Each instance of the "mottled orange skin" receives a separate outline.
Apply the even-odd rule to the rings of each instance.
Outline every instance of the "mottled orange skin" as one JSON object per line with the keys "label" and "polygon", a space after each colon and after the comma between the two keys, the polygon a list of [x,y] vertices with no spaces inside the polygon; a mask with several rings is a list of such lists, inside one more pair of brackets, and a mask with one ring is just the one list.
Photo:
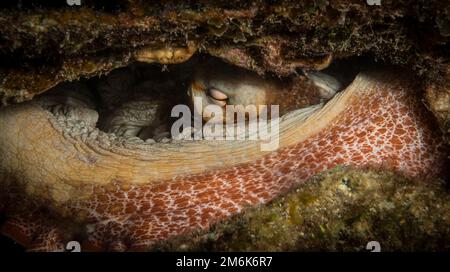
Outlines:
{"label": "mottled orange skin", "polygon": [[[82,201],[73,202],[69,208],[72,214],[86,214],[84,236],[75,238],[81,239],[83,249],[110,250],[121,250],[144,249],[156,242],[200,228],[207,228],[212,224],[242,210],[248,205],[266,203],[275,197],[284,193],[295,184],[303,182],[314,175],[339,165],[351,165],[357,167],[380,167],[384,169],[396,171],[409,177],[436,176],[441,175],[445,165],[445,151],[441,143],[441,137],[429,113],[415,94],[416,85],[408,80],[376,78],[378,82],[375,89],[363,96],[355,97],[341,115],[337,117],[327,129],[306,140],[267,155],[253,162],[235,166],[231,168],[175,177],[170,180],[151,185],[135,185],[121,186],[127,181],[117,181],[107,187],[92,185],[93,197]],[[34,214],[15,214],[7,223],[3,231],[31,249],[48,250],[61,248],[66,241],[74,239],[69,230],[42,217],[37,221]]]}

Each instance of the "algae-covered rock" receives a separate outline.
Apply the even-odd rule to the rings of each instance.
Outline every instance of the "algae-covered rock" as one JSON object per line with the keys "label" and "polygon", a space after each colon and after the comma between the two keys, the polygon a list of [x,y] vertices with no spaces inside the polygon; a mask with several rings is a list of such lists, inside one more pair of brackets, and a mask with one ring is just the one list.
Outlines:
{"label": "algae-covered rock", "polygon": [[[270,72],[283,76],[295,73],[297,68],[320,69],[332,59],[354,56],[366,55],[380,62],[411,67],[424,81],[425,86],[439,86],[430,91],[426,101],[437,116],[444,131],[448,128],[448,108],[443,111],[436,99],[448,98],[449,71],[448,28],[450,20],[450,5],[445,1],[403,1],[385,0],[379,5],[370,5],[365,1],[346,0],[332,1],[203,1],[199,2],[169,1],[114,0],[110,1],[81,1],[81,5],[69,5],[63,1],[57,5],[41,1],[32,1],[7,4],[0,12],[0,57],[3,61],[0,67],[0,99],[3,105],[28,100],[61,82],[100,75],[138,60],[148,61],[148,57],[141,60],[142,50],[153,56],[159,52],[174,52],[188,50],[191,54],[198,52],[217,56],[233,64],[263,73]],[[151,58],[157,63],[165,60]],[[187,59],[184,55],[179,59]]]}

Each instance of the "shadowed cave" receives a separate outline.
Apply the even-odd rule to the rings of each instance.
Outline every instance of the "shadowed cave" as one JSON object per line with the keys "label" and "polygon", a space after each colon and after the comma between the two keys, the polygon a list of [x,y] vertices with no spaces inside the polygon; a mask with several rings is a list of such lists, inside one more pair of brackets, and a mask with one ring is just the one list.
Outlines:
{"label": "shadowed cave", "polygon": [[[84,123],[73,129],[83,130],[83,126],[92,125],[104,132],[132,141],[150,144],[157,142],[168,142],[172,140],[170,131],[173,123],[177,118],[171,116],[171,111],[175,105],[188,105],[193,112],[193,102],[190,88],[197,67],[203,65],[208,69],[226,70],[231,76],[238,77],[242,74],[248,74],[260,81],[276,81],[280,88],[274,88],[267,91],[272,96],[279,96],[286,92],[292,92],[290,96],[300,96],[302,101],[282,104],[281,115],[285,114],[298,109],[310,107],[320,103],[325,103],[341,90],[350,84],[358,72],[375,65],[368,57],[347,58],[333,62],[330,66],[320,72],[298,70],[296,75],[288,77],[278,77],[272,74],[260,75],[248,70],[230,65],[216,58],[205,55],[196,55],[186,62],[179,64],[162,65],[158,64],[132,63],[127,67],[114,70],[103,76],[77,81],[62,83],[34,99],[57,117],[79,119]],[[225,105],[233,104],[242,105],[247,102],[237,99],[232,103],[227,100]],[[277,105],[284,102],[280,100],[265,101]],[[207,97],[211,99],[210,91],[215,86],[211,86],[206,92]],[[325,92],[330,88],[334,88],[331,95]],[[248,112],[243,112],[244,116],[248,119]],[[79,107],[87,109],[80,113]],[[236,121],[238,112],[233,113]],[[195,128],[188,127],[190,132]],[[304,86],[305,82],[312,86]],[[270,120],[270,110],[268,116]]]}

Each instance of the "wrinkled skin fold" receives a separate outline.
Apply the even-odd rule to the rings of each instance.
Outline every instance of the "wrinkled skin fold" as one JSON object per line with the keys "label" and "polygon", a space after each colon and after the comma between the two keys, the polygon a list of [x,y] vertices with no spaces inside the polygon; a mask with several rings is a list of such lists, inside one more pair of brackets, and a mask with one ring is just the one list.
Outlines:
{"label": "wrinkled skin fold", "polygon": [[51,114],[32,102],[7,107],[0,110],[0,172],[2,208],[8,219],[1,230],[31,250],[62,250],[67,241],[78,239],[84,249],[101,250],[143,250],[157,242],[200,228],[204,229],[216,222],[241,211],[248,205],[265,203],[286,192],[295,184],[301,183],[314,175],[343,164],[358,167],[379,167],[397,172],[410,177],[440,176],[443,172],[446,153],[441,143],[441,137],[431,115],[422,104],[417,94],[418,86],[412,78],[399,71],[387,70],[360,73],[352,84],[322,107],[315,110],[308,116],[291,114],[280,123],[280,148],[273,152],[260,152],[258,142],[184,142],[179,145],[159,144],[143,148],[138,146],[120,146],[105,142],[98,137],[76,137],[64,132],[52,118]]}

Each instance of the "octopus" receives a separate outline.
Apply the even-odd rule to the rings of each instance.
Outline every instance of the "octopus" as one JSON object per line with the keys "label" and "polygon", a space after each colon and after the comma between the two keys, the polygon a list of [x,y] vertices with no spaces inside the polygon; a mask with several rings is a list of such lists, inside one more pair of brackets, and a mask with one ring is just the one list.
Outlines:
{"label": "octopus", "polygon": [[[259,108],[260,106],[279,105],[280,115],[302,108],[317,104],[324,100],[328,100],[338,91],[342,89],[341,83],[335,78],[322,72],[309,72],[304,76],[299,76],[283,81],[272,78],[261,79],[256,73],[212,59],[199,65],[195,71],[189,91],[189,94],[194,110],[202,116],[202,109],[196,108],[194,101],[196,97],[201,100],[202,106],[215,105],[224,108],[228,105],[238,105],[243,107],[236,108],[237,113],[241,114],[245,114],[245,106],[254,105]],[[232,123],[236,121],[233,115],[229,115],[219,118],[225,123]],[[204,120],[210,120],[203,115]]]}
{"label": "octopus", "polygon": [[158,135],[166,132],[162,121],[170,109],[158,94],[160,89],[154,81],[143,85],[138,83],[133,72],[123,81],[119,74],[113,74],[97,88],[101,97],[94,99],[84,84],[63,86],[34,100],[0,109],[0,183],[0,210],[8,216],[1,231],[30,250],[45,251],[61,251],[69,241],[80,241],[82,250],[148,250],[156,243],[200,229],[207,229],[213,224],[241,212],[248,206],[265,204],[318,174],[341,165],[350,165],[358,168],[373,167],[395,171],[409,177],[441,176],[445,169],[446,151],[432,117],[416,94],[421,87],[412,76],[396,68],[372,68],[358,73],[347,86],[326,72],[305,71],[303,75],[286,80],[260,76],[252,72],[213,60],[200,64],[185,86],[177,86],[188,91],[190,98],[199,97],[204,103],[224,107],[228,105],[279,105],[281,116],[279,120],[279,148],[270,152],[261,150],[259,141],[170,140],[162,141]]}

